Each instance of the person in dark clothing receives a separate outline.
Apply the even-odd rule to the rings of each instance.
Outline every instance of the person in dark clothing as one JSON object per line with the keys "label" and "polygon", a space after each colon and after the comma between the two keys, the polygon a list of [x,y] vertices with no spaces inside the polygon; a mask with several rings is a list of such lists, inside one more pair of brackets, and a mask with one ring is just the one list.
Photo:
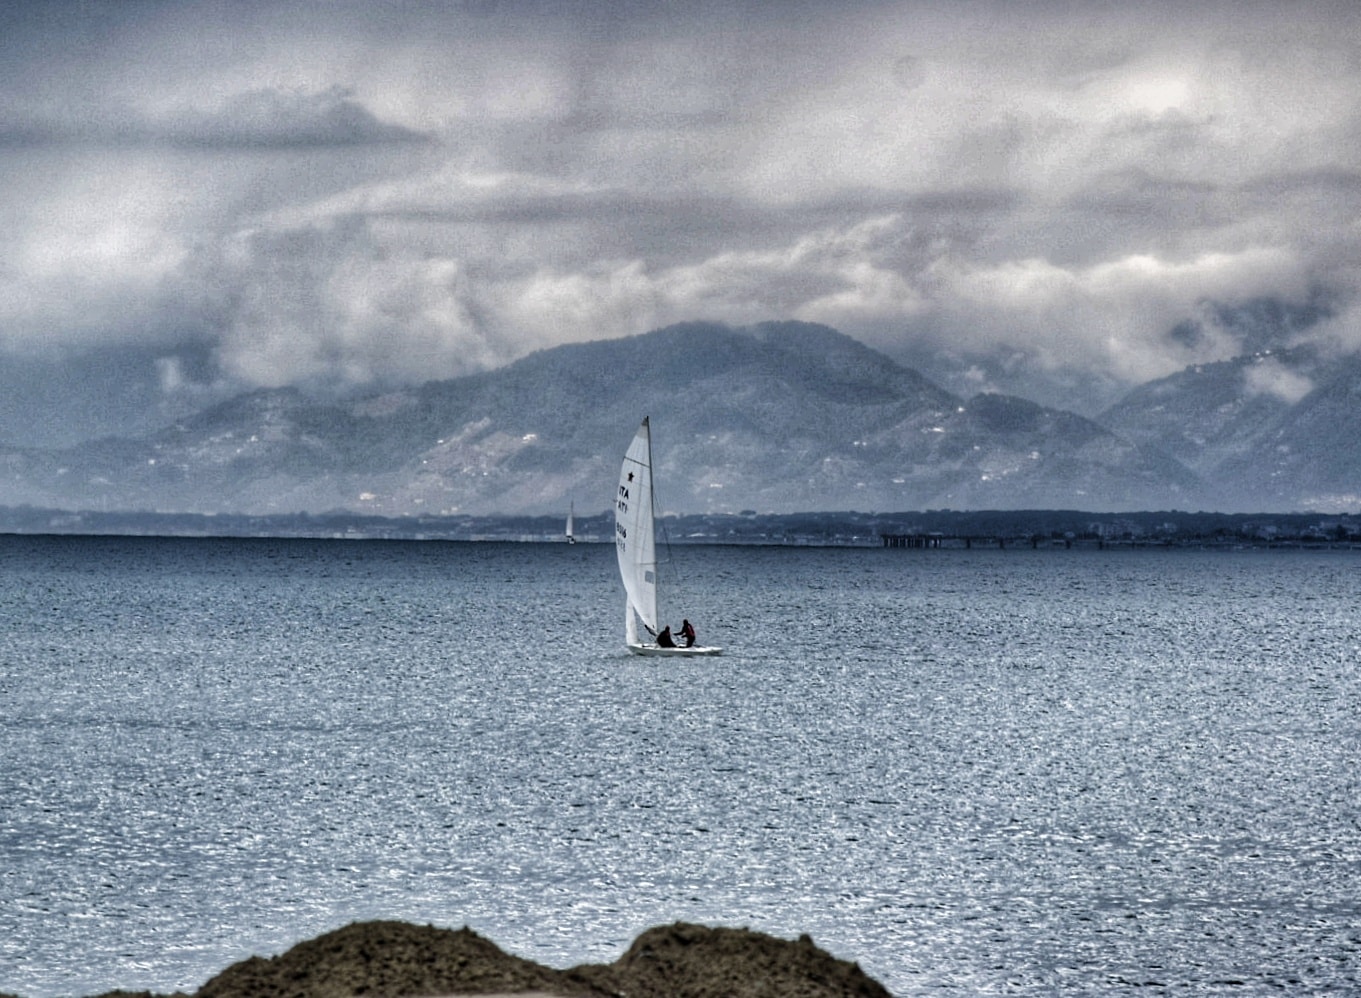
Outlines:
{"label": "person in dark clothing", "polygon": [[680,634],[684,642],[684,647],[691,647],[695,644],[696,638],[696,633],[692,624],[686,619],[684,619],[680,630]]}
{"label": "person in dark clothing", "polygon": [[657,636],[657,647],[670,648],[676,647],[670,628],[668,624]]}

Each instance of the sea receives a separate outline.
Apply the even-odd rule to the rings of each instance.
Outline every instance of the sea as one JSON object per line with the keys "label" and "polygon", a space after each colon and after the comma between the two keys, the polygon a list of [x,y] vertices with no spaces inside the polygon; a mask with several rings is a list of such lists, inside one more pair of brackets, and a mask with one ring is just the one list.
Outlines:
{"label": "sea", "polygon": [[2,536],[0,560],[0,991],[36,998],[125,990],[192,991],[230,965],[368,918],[472,928],[508,952],[558,968],[615,961],[643,929],[680,920],[800,937],[859,965],[896,995],[1341,995],[1361,993],[1361,550],[929,549],[671,546],[661,567],[665,618],[688,617],[723,656],[688,660],[635,658],[623,647],[624,599],[611,544]]}

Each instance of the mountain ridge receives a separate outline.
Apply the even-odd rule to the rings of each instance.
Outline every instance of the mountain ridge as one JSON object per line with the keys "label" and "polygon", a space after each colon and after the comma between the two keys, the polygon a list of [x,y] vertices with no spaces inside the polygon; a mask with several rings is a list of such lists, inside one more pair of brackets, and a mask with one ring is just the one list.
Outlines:
{"label": "mountain ridge", "polygon": [[[660,503],[687,512],[895,509],[1081,508],[1095,511],[1232,506],[1239,499],[1223,481],[1246,473],[1228,459],[1270,436],[1294,442],[1294,479],[1304,478],[1288,415],[1309,406],[1265,404],[1251,432],[1213,460],[1195,440],[1228,432],[1200,411],[1200,430],[1177,425],[1206,393],[1190,374],[1141,387],[1096,420],[1006,394],[959,396],[829,326],[774,321],[744,327],[692,321],[628,338],[571,344],[537,351],[499,370],[335,400],[313,400],[294,388],[260,390],[221,402],[138,438],[110,438],[60,450],[10,449],[0,452],[0,503],[88,509],[260,514],[343,511],[381,515],[549,513],[611,493],[618,461],[640,418],[651,414],[656,440]],[[1248,399],[1243,363],[1212,372],[1226,398]],[[1314,389],[1303,353],[1298,368],[1272,369],[1286,390]],[[1347,381],[1328,405],[1315,406],[1313,421],[1336,418]],[[1345,495],[1351,481],[1345,468],[1328,479],[1332,493]],[[1298,498],[1276,487],[1272,503],[1285,510]],[[1273,482],[1268,470],[1258,468],[1251,479],[1260,490]]]}

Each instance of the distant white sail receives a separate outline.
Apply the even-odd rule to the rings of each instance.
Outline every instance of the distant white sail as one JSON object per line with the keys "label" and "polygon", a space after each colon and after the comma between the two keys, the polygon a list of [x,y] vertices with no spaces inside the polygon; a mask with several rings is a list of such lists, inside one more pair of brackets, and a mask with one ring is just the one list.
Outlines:
{"label": "distant white sail", "polygon": [[568,543],[575,543],[576,539],[574,533],[574,503],[569,504],[569,515],[568,513],[565,529],[565,536]]}

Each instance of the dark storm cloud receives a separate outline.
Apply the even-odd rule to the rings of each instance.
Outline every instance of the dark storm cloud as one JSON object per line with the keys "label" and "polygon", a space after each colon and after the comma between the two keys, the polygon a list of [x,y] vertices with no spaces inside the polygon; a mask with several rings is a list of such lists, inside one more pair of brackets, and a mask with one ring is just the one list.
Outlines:
{"label": "dark storm cloud", "polygon": [[27,120],[0,124],[0,145],[29,146],[80,144],[92,145],[163,146],[209,149],[280,149],[335,146],[350,146],[429,141],[430,137],[409,128],[382,122],[344,89],[335,85],[318,93],[267,88],[233,95],[217,108],[203,109],[188,107],[157,118],[130,111],[115,113],[105,109],[93,109],[83,119],[69,113],[61,120]]}

